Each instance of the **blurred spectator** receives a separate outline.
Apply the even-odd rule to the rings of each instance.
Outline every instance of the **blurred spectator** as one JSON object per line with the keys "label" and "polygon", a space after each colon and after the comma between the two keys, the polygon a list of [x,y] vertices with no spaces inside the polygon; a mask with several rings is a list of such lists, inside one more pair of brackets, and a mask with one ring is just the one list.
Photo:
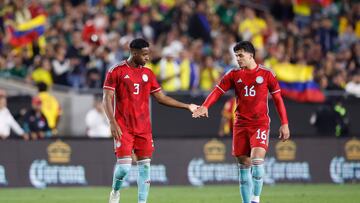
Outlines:
{"label": "blurred spectator", "polygon": [[264,43],[263,34],[264,34],[267,27],[265,20],[263,18],[257,17],[254,10],[248,7],[246,7],[244,11],[245,18],[244,19],[239,25],[239,29],[238,31],[241,35],[243,40],[250,41],[254,44],[255,49],[261,53],[263,52],[264,47]]}
{"label": "blurred spectator", "polygon": [[232,134],[233,125],[235,116],[236,104],[236,98],[234,97],[232,97],[226,101],[223,107],[222,111],[222,115],[221,119],[220,124],[218,135],[221,137],[226,136],[231,136]]}
{"label": "blurred spectator", "polygon": [[165,47],[163,50],[162,54],[163,58],[160,60],[159,65],[160,70],[159,77],[161,84],[163,90],[167,92],[172,92],[180,90],[181,86],[180,73],[180,68],[179,64],[175,61],[176,56],[177,57],[175,52],[174,51],[171,47]]}
{"label": "blurred spectator", "polygon": [[356,43],[357,39],[355,32],[354,34],[354,29],[352,25],[350,24],[346,24],[345,27],[344,31],[341,33],[340,32],[339,41],[340,49],[342,50],[350,48],[352,44]]}
{"label": "blurred spectator", "polygon": [[319,107],[311,116],[310,120],[310,124],[314,125],[316,127],[317,131],[320,135],[328,136],[329,135],[334,135],[337,137],[344,136],[348,135],[348,131],[349,121],[346,109],[343,105],[341,101],[337,98],[334,102],[330,100],[328,101],[324,104]]}
{"label": "blurred spectator", "polygon": [[347,83],[345,89],[347,93],[348,91],[348,93],[357,97],[360,98],[360,72],[359,72],[354,75],[353,75],[351,80]]}
{"label": "blurred spectator", "polygon": [[7,61],[6,62],[6,57],[2,55],[0,55],[0,78],[2,78],[9,77],[10,75],[9,70],[8,70],[6,65]]}
{"label": "blurred spectator", "polygon": [[346,83],[345,76],[343,71],[337,71],[332,77],[327,88],[327,90],[333,90],[344,91],[344,90]]}
{"label": "blurred spectator", "polygon": [[102,98],[100,97],[95,97],[94,102],[94,107],[90,110],[87,113],[85,118],[86,128],[86,133],[88,137],[93,138],[109,138],[111,137],[110,126],[107,118],[104,111],[102,103]]}
{"label": "blurred spectator", "polygon": [[337,44],[337,31],[333,28],[332,21],[328,18],[324,18],[321,20],[321,24],[320,27],[317,31],[317,37],[321,46],[323,53],[325,53],[329,51],[334,51]]}
{"label": "blurred spectator", "polygon": [[189,51],[183,49],[180,53],[180,59],[179,57],[180,63],[180,68],[181,90],[184,91],[190,90],[191,91],[197,90],[199,83],[199,66],[195,63],[190,55]]}
{"label": "blurred spectator", "polygon": [[86,76],[86,84],[85,84],[87,88],[100,88],[102,85],[102,78],[100,72],[97,68],[91,68],[87,71]]}
{"label": "blurred spectator", "polygon": [[311,5],[312,1],[304,0],[295,0],[293,4],[293,8],[295,15],[295,19],[294,19],[297,25],[300,29],[306,26],[308,26],[311,21],[311,16],[312,12],[311,9]]}
{"label": "blurred spectator", "polygon": [[35,67],[31,74],[31,79],[35,84],[38,83],[43,83],[47,85],[48,87],[52,87],[53,83],[53,81],[51,73],[52,68],[51,65],[50,60],[46,58],[42,59],[39,57],[35,58],[41,61],[39,65],[40,66]]}
{"label": "blurred spectator", "polygon": [[194,14],[190,17],[188,28],[189,35],[195,39],[201,38],[199,39],[201,39],[205,42],[209,43],[211,39],[210,35],[211,31],[211,29],[209,21],[207,18],[206,12],[207,8],[207,5],[205,1],[198,1],[196,5],[196,10]]}
{"label": "blurred spectator", "polygon": [[204,56],[204,60],[203,58],[204,63],[200,71],[200,89],[204,91],[210,91],[216,84],[220,78],[220,77],[222,73],[220,69],[215,65],[214,60],[211,56]]}
{"label": "blurred spectator", "polygon": [[9,71],[11,76],[13,76],[25,79],[25,78],[27,74],[27,67],[26,69],[24,62],[23,64],[23,59],[20,54],[15,54],[12,59],[13,59],[13,63]]}
{"label": "blurred spectator", "polygon": [[52,62],[53,70],[53,75],[54,81],[56,84],[67,85],[67,86],[70,85],[68,79],[71,67],[70,66],[70,60],[66,58],[65,59],[66,53],[66,48],[61,46],[57,46],[59,47],[55,48],[56,53],[56,57],[54,58]]}
{"label": "blurred spectator", "polygon": [[7,107],[6,94],[6,92],[4,90],[0,89],[0,135],[0,139],[5,139],[10,136],[11,129],[18,135],[23,137],[23,139],[28,140],[29,138],[28,133],[27,135],[24,131],[16,121],[10,112]]}
{"label": "blurred spectator", "polygon": [[25,132],[29,133],[31,138],[31,139],[35,140],[40,139],[51,136],[51,130],[48,125],[47,121],[44,115],[41,111],[42,105],[41,99],[37,97],[33,97],[32,101],[32,105],[31,109],[27,110],[26,114],[24,116],[23,121],[23,125]]}
{"label": "blurred spectator", "polygon": [[293,20],[294,16],[293,6],[292,4],[292,0],[274,0],[272,4],[270,9],[271,11],[271,13],[277,21],[280,21],[285,23],[285,24]]}
{"label": "blurred spectator", "polygon": [[233,5],[234,1],[230,0],[221,0],[223,1],[219,1],[219,4],[216,9],[216,14],[219,16],[222,23],[227,26],[230,26],[233,21],[233,19],[237,11],[236,7]]}
{"label": "blurred spectator", "polygon": [[41,111],[44,116],[45,116],[47,123],[48,127],[51,129],[53,135],[57,135],[57,127],[60,117],[62,113],[61,107],[58,101],[48,90],[48,86],[44,83],[39,83],[37,84],[38,92],[37,97],[41,102]]}

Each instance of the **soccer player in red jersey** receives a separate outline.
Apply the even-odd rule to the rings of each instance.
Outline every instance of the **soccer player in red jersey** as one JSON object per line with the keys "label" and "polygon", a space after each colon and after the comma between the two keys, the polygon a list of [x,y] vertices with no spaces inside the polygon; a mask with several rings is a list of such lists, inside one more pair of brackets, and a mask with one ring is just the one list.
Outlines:
{"label": "soccer player in red jersey", "polygon": [[118,203],[120,198],[120,190],[125,177],[130,171],[132,159],[131,160],[132,151],[136,155],[138,168],[139,172],[138,177],[138,203],[146,203],[150,185],[150,160],[154,149],[149,112],[149,98],[151,94],[161,104],[172,107],[187,109],[193,112],[198,106],[194,104],[185,104],[163,94],[155,76],[152,71],[144,66],[149,59],[149,43],[143,39],[138,38],[133,40],[130,44],[130,50],[131,54],[128,59],[114,66],[108,71],[103,88],[103,103],[105,111],[110,123],[111,133],[114,138],[115,152],[117,160],[114,170],[112,189],[110,196],[109,203]]}
{"label": "soccer player in red jersey", "polygon": [[240,68],[233,69],[226,74],[215,88],[208,96],[203,104],[193,113],[193,117],[208,117],[208,108],[216,102],[218,98],[231,88],[234,88],[237,99],[236,116],[233,130],[232,155],[236,157],[239,164],[239,179],[240,191],[243,203],[259,203],[263,183],[264,169],[263,163],[268,147],[270,118],[268,114],[268,92],[270,92],[274,101],[281,120],[280,134],[279,138],[284,141],[289,139],[290,135],[286,110],[281,96],[280,87],[274,73],[270,70],[255,62],[255,50],[252,44],[247,41],[243,41],[236,44],[233,49]]}

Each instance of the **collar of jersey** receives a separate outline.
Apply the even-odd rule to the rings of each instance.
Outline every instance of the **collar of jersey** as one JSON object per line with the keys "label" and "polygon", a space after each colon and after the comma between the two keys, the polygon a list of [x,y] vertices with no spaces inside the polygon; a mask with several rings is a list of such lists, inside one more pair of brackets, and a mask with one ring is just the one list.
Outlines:
{"label": "collar of jersey", "polygon": [[251,70],[245,68],[241,68],[244,72],[248,73],[252,73],[255,72],[259,70],[259,65],[257,64],[256,68],[255,68]]}

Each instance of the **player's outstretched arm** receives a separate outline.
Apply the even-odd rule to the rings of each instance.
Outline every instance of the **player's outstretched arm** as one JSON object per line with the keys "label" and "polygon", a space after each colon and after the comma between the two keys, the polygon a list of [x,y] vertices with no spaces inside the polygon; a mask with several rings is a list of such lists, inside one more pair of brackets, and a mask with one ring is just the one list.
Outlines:
{"label": "player's outstretched arm", "polygon": [[165,95],[162,91],[159,91],[152,94],[155,98],[160,104],[165,105],[171,107],[186,109],[192,112],[194,112],[199,106],[195,104],[189,104],[183,103],[174,99],[170,97]]}
{"label": "player's outstretched arm", "polygon": [[114,99],[113,100],[114,95],[114,91],[112,90],[103,89],[103,104],[104,110],[106,115],[109,120],[111,133],[114,138],[118,140],[120,140],[121,136],[122,136],[122,132],[115,118],[113,113],[114,111],[113,103]]}
{"label": "player's outstretched arm", "polygon": [[290,137],[290,133],[288,125],[288,120],[285,106],[280,92],[273,94],[272,96],[277,110],[281,121],[281,126],[279,130],[279,139],[282,139],[280,140],[285,141],[289,139]]}
{"label": "player's outstretched arm", "polygon": [[217,88],[215,88],[208,96],[204,102],[192,115],[193,118],[206,117],[208,117],[208,108],[214,104],[223,94],[224,92],[221,91]]}

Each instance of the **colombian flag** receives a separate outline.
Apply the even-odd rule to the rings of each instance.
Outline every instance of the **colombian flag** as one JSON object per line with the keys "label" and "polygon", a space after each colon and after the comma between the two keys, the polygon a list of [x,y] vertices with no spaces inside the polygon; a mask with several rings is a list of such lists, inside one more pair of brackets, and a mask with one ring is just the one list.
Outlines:
{"label": "colombian flag", "polygon": [[279,82],[281,89],[282,95],[287,98],[300,102],[325,102],[325,96],[321,91],[317,83],[313,82],[313,66],[299,64],[281,63],[273,65],[273,69]]}
{"label": "colombian flag", "polygon": [[32,42],[37,39],[45,33],[46,16],[44,15],[39,15],[26,22],[22,23],[21,23],[14,27],[10,26],[7,27],[8,30],[10,34],[10,44],[16,47],[20,47],[28,44]]}

